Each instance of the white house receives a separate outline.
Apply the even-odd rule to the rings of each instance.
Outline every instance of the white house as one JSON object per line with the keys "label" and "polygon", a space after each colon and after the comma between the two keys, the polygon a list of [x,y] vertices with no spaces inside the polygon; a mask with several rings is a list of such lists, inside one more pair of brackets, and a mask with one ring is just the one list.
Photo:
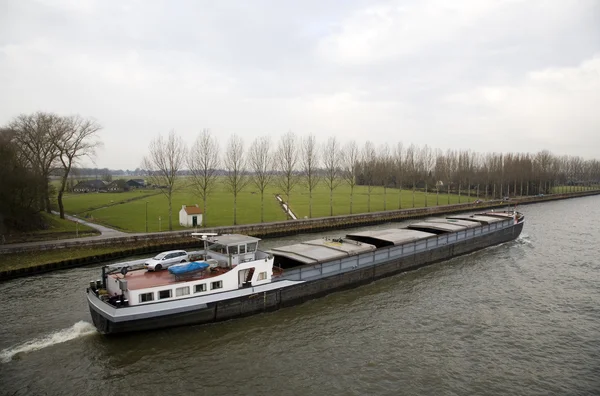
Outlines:
{"label": "white house", "polygon": [[191,227],[202,226],[202,215],[203,217],[202,211],[197,204],[192,206],[182,205],[182,208],[179,213],[179,222],[181,226]]}

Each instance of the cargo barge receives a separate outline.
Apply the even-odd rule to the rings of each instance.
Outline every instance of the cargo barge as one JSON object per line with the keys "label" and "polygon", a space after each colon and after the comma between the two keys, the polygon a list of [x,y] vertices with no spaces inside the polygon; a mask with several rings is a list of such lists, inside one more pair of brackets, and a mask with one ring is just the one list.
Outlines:
{"label": "cargo barge", "polygon": [[355,287],[401,272],[411,270],[515,239],[520,235],[524,225],[524,215],[516,211],[492,212],[469,215],[459,215],[422,220],[401,228],[356,232],[337,239],[324,238],[262,251],[258,249],[259,239],[243,235],[191,234],[203,242],[204,249],[191,253],[188,260],[159,271],[150,271],[141,263],[130,262],[103,266],[101,279],[90,282],[86,292],[92,319],[99,333],[110,334],[150,330],[168,327],[211,323],[271,311],[290,306],[340,290]]}

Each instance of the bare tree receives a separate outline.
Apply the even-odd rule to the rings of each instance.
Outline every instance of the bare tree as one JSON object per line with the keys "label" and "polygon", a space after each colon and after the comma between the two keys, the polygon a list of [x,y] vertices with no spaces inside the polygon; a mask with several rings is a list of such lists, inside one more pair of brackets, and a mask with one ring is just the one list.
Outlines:
{"label": "bare tree", "polygon": [[207,220],[207,203],[208,197],[211,193],[218,178],[217,170],[220,164],[219,153],[219,145],[217,140],[208,129],[204,129],[198,136],[190,150],[187,157],[187,163],[190,173],[190,182],[193,189],[202,199],[203,203],[203,220],[202,225],[206,228]]}
{"label": "bare tree", "polygon": [[343,150],[342,167],[343,171],[342,174],[344,179],[348,184],[350,188],[350,214],[354,213],[353,212],[353,201],[354,189],[357,183],[357,180],[359,168],[360,152],[357,145],[355,141],[351,141],[346,144]]}
{"label": "bare tree", "polygon": [[405,151],[404,150],[403,143],[399,142],[396,147],[394,155],[394,162],[396,170],[396,175],[395,177],[396,181],[396,185],[399,189],[398,204],[398,209],[402,209],[402,184],[404,177],[404,155]]}
{"label": "bare tree", "polygon": [[342,181],[341,174],[342,152],[340,144],[335,136],[329,138],[323,150],[323,164],[325,172],[324,181],[330,191],[330,216],[333,216],[333,192],[339,185]]}
{"label": "bare tree", "polygon": [[227,173],[225,181],[228,189],[233,195],[234,200],[233,213],[233,225],[237,225],[237,199],[238,195],[247,185],[249,181],[246,168],[246,159],[244,153],[243,139],[235,134],[233,134],[230,138],[227,145],[226,155],[224,161]]}
{"label": "bare tree", "polygon": [[142,167],[146,170],[148,179],[152,185],[156,186],[168,199],[169,211],[169,230],[173,230],[172,223],[172,196],[177,187],[180,176],[178,173],[181,169],[185,161],[186,155],[186,148],[182,139],[172,130],[165,140],[161,135],[151,141],[149,147],[149,155],[143,158]]}
{"label": "bare tree", "polygon": [[416,181],[418,177],[418,172],[419,172],[418,168],[417,157],[416,153],[417,149],[412,143],[407,149],[405,155],[405,168],[412,182],[412,207],[415,208],[415,195]]}
{"label": "bare tree", "polygon": [[371,212],[371,194],[374,188],[375,183],[374,182],[376,166],[377,157],[377,153],[374,146],[372,142],[366,141],[363,147],[361,155],[361,161],[362,177],[364,182],[367,186],[367,204],[368,212]]}
{"label": "bare tree", "polygon": [[62,198],[66,188],[69,175],[74,164],[82,157],[94,157],[96,149],[103,144],[97,138],[97,133],[103,128],[95,120],[87,119],[77,116],[62,118],[53,129],[53,135],[52,142],[59,153],[58,157],[62,166],[63,171],[61,179],[61,184],[57,198],[60,216],[64,220],[64,207]]}
{"label": "bare tree", "polygon": [[319,156],[317,143],[314,135],[310,134],[302,140],[302,149],[301,162],[303,178],[303,182],[309,193],[309,218],[312,218],[312,206],[313,192],[320,180],[320,177],[317,172],[319,165]]}
{"label": "bare tree", "polygon": [[384,211],[387,210],[387,190],[393,166],[392,156],[390,150],[389,144],[385,143],[380,146],[377,155],[377,178],[381,184],[383,188],[383,197]]}
{"label": "bare tree", "polygon": [[422,170],[422,174],[425,181],[425,207],[429,206],[427,200],[428,198],[428,187],[431,173],[435,166],[435,158],[433,152],[429,146],[425,145],[421,150],[419,154],[419,163]]}
{"label": "bare tree", "polygon": [[249,156],[250,167],[253,172],[251,179],[252,182],[260,192],[261,196],[261,222],[264,222],[264,193],[266,188],[273,182],[274,174],[273,170],[274,162],[270,152],[271,143],[269,137],[258,137],[255,140],[250,149]]}
{"label": "bare tree", "polygon": [[295,135],[290,131],[281,137],[275,158],[276,158],[276,168],[279,172],[279,177],[276,178],[277,184],[283,191],[286,196],[286,203],[290,208],[290,193],[298,183],[300,179],[296,169],[299,155],[297,145],[297,140]]}
{"label": "bare tree", "polygon": [[28,163],[28,166],[37,174],[39,178],[46,181],[46,185],[40,196],[42,200],[41,205],[49,214],[51,210],[49,180],[50,174],[57,165],[57,160],[60,153],[54,142],[58,134],[53,131],[60,126],[61,120],[59,116],[51,113],[38,112],[30,115],[21,114],[8,124],[8,128],[15,132],[13,140],[16,144],[19,151],[19,156]]}

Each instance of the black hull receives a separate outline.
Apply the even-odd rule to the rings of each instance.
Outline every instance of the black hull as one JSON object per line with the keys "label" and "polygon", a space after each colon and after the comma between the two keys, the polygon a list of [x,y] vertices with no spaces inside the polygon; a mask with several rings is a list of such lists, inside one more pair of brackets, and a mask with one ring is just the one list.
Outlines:
{"label": "black hull", "polygon": [[101,333],[110,334],[150,330],[170,327],[211,323],[247,316],[291,306],[341,290],[357,287],[391,275],[415,269],[516,239],[521,234],[524,222],[489,234],[396,259],[380,264],[339,274],[289,287],[221,301],[209,304],[201,309],[154,318],[133,320],[121,322],[114,322],[101,315],[91,303],[90,310],[94,325]]}

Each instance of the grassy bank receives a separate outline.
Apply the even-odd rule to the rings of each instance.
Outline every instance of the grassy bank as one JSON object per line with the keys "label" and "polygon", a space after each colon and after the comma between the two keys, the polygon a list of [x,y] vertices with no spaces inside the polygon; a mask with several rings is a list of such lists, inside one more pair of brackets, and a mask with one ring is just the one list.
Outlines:
{"label": "grassy bank", "polygon": [[69,220],[61,219],[57,216],[46,213],[41,213],[46,224],[47,228],[43,230],[38,230],[31,232],[27,232],[13,233],[5,235],[5,243],[14,243],[38,241],[46,241],[50,240],[69,239],[80,237],[99,235],[101,233],[96,230],[85,225]]}

